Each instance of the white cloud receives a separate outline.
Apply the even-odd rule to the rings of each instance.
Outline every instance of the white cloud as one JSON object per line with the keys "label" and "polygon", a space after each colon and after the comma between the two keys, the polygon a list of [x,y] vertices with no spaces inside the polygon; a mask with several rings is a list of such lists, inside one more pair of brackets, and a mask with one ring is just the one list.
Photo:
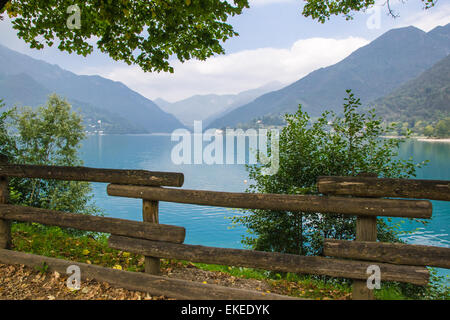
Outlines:
{"label": "white cloud", "polygon": [[236,93],[261,86],[272,81],[278,81],[288,84],[301,78],[316,69],[334,64],[338,62],[360,47],[365,45],[369,42],[362,38],[349,37],[344,39],[314,38],[296,41],[289,49],[265,48],[243,51],[223,56],[216,56],[204,61],[191,60],[183,64],[177,61],[173,63],[175,74],[161,73],[144,73],[137,67],[96,68],[86,69],[80,73],[89,74],[99,74],[107,78],[122,82],[134,90],[151,99],[161,97],[170,101],[178,100],[196,94],[202,94],[215,93],[219,94]]}
{"label": "white cloud", "polygon": [[427,32],[438,26],[443,25],[450,23],[450,4],[443,4],[438,2],[436,6],[432,8],[428,9],[407,17],[408,18],[403,19],[403,26],[413,25]]}

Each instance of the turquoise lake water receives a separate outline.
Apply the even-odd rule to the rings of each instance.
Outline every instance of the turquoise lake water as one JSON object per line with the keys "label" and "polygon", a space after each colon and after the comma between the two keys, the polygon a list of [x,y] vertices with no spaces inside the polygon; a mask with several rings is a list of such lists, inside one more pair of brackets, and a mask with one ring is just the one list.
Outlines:
{"label": "turquoise lake water", "polygon": [[[131,169],[143,169],[153,171],[165,171],[182,172],[185,176],[185,182],[183,188],[190,189],[219,191],[242,192],[246,189],[248,176],[244,165],[208,165],[204,164],[180,165],[173,164],[171,160],[171,150],[178,142],[171,142],[171,137],[167,135],[105,135],[101,136],[90,136],[84,141],[81,154],[86,166],[93,167]],[[241,239],[246,231],[243,227],[232,227],[231,222],[228,218],[239,213],[231,209],[162,202],[160,206],[160,223],[178,225],[186,228],[186,243],[221,247],[242,248]],[[430,160],[429,164],[418,171],[417,179],[433,179],[450,180],[450,143],[410,141],[401,145],[400,157],[406,159],[412,156],[415,162]],[[408,222],[402,227],[406,230],[416,230],[412,233],[404,236],[408,243],[431,245],[445,247],[450,247],[450,202],[433,201],[433,217],[427,226],[414,222]],[[112,217],[136,220],[142,220],[142,200],[136,199],[109,197],[106,193],[106,184],[96,184],[94,186],[94,199],[97,205],[103,209],[107,215]],[[450,274],[447,270],[440,270],[439,274]]]}

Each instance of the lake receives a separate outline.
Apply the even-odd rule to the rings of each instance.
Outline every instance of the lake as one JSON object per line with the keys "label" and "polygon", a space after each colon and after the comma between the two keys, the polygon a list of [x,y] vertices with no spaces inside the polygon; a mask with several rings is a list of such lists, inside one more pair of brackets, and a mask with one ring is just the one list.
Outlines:
{"label": "lake", "polygon": [[[84,141],[81,151],[81,156],[86,166],[104,168],[133,169],[143,169],[153,171],[163,171],[182,172],[185,176],[185,182],[183,188],[190,189],[237,192],[243,192],[248,185],[248,176],[244,165],[235,164],[227,165],[208,165],[204,164],[178,165],[173,164],[171,160],[171,149],[178,143],[171,141],[170,135],[91,135]],[[240,213],[232,209],[161,202],[160,207],[160,223],[178,225],[186,228],[186,243],[221,247],[242,248],[241,239],[246,232],[245,228],[238,226],[232,226],[229,217]],[[401,144],[400,157],[406,159],[412,157],[415,162],[430,160],[429,164],[417,172],[417,179],[433,179],[450,180],[450,143],[411,141]],[[402,236],[409,243],[431,245],[445,247],[450,247],[450,202],[433,201],[433,217],[427,226],[414,222],[408,222],[403,226],[403,230],[416,230],[411,234]],[[103,209],[108,216],[134,220],[142,220],[142,201],[138,199],[132,199],[106,196],[106,184],[93,183],[94,199],[97,205]],[[440,270],[440,274],[449,272]]]}

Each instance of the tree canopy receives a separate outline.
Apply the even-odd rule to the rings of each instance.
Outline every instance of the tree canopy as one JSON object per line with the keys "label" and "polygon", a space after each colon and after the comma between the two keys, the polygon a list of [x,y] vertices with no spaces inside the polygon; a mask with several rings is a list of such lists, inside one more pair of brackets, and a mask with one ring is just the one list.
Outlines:
{"label": "tree canopy", "polygon": [[[165,71],[174,72],[169,60],[174,57],[183,62],[192,58],[203,60],[215,54],[224,54],[222,42],[238,35],[227,21],[230,16],[238,15],[249,6],[249,0],[69,0],[0,0],[0,14],[5,13],[11,18],[13,28],[17,30],[18,37],[29,43],[31,48],[42,49],[45,45],[50,46],[57,44],[60,50],[85,56],[93,52],[95,43],[101,52],[106,53],[115,60],[137,65],[145,71]],[[332,1],[312,0],[304,0],[303,15],[323,23],[333,15],[343,15],[348,19],[352,19],[352,13],[367,9],[375,5],[375,0],[336,0]],[[426,9],[434,6],[436,0],[422,0]],[[387,0],[388,11],[394,15]]]}
{"label": "tree canopy", "polygon": [[[79,166],[83,164],[78,152],[85,134],[81,116],[73,111],[70,104],[56,95],[51,95],[45,105],[33,110],[31,107],[14,107],[2,113],[4,105],[0,99],[0,154],[5,155],[11,163],[24,164],[38,164],[68,166]],[[10,185],[11,203],[76,213],[99,214],[99,210],[92,202],[91,186],[89,182],[31,179],[11,178]]]}
{"label": "tree canopy", "polygon": [[[376,0],[329,0],[325,1],[321,0],[305,0],[306,3],[303,9],[303,15],[306,17],[310,17],[323,23],[333,15],[343,15],[347,20],[351,20],[353,18],[352,14],[361,11],[368,9],[375,5]],[[437,0],[421,0],[425,9],[428,9],[432,7],[436,4]],[[387,8],[389,15],[396,17],[397,15],[391,7],[391,0],[386,0],[385,4]]]}
{"label": "tree canopy", "polygon": [[[0,1],[0,12],[6,12],[12,20],[13,28],[18,31],[18,37],[30,44],[31,48],[41,49],[46,45],[51,46],[57,42],[60,50],[85,56],[92,53],[94,38],[100,51],[108,54],[112,59],[138,65],[145,71],[174,71],[168,61],[173,55],[182,62],[194,58],[204,60],[211,55],[225,53],[221,43],[238,34],[226,22],[229,17],[241,13],[248,4],[247,0],[226,1],[222,0],[112,0],[12,0],[10,1]],[[73,28],[68,28],[68,20],[78,11],[79,17],[79,25],[74,24]]]}

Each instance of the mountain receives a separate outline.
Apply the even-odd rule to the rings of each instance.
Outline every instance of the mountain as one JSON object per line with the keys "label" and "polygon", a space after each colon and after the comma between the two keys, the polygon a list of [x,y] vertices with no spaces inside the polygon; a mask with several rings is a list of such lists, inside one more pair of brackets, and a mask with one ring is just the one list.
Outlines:
{"label": "mountain", "polygon": [[424,121],[428,123],[436,122],[445,117],[450,117],[450,55],[449,55],[415,78],[407,82],[386,96],[375,100],[373,104],[378,114],[388,121],[396,121],[409,122],[411,128],[418,121]]}
{"label": "mountain", "polygon": [[16,104],[21,105],[41,105],[45,103],[47,97],[51,92],[46,88],[25,73],[6,75],[0,73],[0,98],[8,105],[12,105]]}
{"label": "mountain", "polygon": [[163,110],[170,105],[171,105],[171,102],[169,102],[161,98],[156,98],[158,99],[153,100],[154,103]]}
{"label": "mountain", "polygon": [[[27,75],[22,73],[13,75],[4,75],[0,74],[0,97],[7,106],[39,106],[45,104],[48,97],[52,92]],[[82,116],[86,130],[92,132],[96,130],[102,130],[108,133],[141,133],[145,131],[136,129],[134,125],[127,120],[106,110],[94,107],[86,103],[71,99],[70,103],[75,111],[76,109]],[[101,125],[97,122],[101,120]]]}
{"label": "mountain", "polygon": [[288,112],[294,112],[300,103],[311,116],[318,116],[325,110],[340,110],[345,96],[345,89],[352,89],[353,93],[365,104],[385,95],[409,80],[413,79],[450,53],[450,24],[443,27],[438,27],[427,33],[414,27],[409,27],[390,30],[364,47],[360,48],[343,60],[334,65],[314,71],[303,78],[280,90],[268,93],[256,99],[252,102],[236,109],[211,123],[210,127],[222,128],[248,122],[253,119],[267,115],[276,115]]}
{"label": "mountain", "polygon": [[163,110],[174,115],[187,126],[192,127],[195,120],[203,120],[203,125],[207,125],[216,118],[236,108],[252,101],[256,98],[265,93],[281,88],[282,84],[274,81],[258,88],[245,91],[237,94],[219,95],[215,94],[203,95],[197,95],[172,103],[171,103],[159,98],[154,101]]}
{"label": "mountain", "polygon": [[438,41],[446,41],[447,43],[450,42],[450,24],[448,24],[444,26],[439,26],[435,28],[428,33],[428,35],[434,38]]}
{"label": "mountain", "polygon": [[170,132],[178,128],[184,127],[174,116],[163,111],[152,101],[133,91],[121,83],[97,76],[78,75],[51,64],[24,55],[0,45],[0,59],[2,63],[0,67],[1,86],[0,91],[0,98],[4,98],[10,104],[20,103],[35,106],[44,103],[49,93],[55,93],[66,98],[71,103],[81,108],[82,112],[100,120],[99,116],[103,114],[111,121],[116,128],[121,127],[120,131],[127,131],[127,127],[132,132]]}

